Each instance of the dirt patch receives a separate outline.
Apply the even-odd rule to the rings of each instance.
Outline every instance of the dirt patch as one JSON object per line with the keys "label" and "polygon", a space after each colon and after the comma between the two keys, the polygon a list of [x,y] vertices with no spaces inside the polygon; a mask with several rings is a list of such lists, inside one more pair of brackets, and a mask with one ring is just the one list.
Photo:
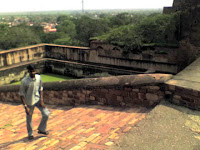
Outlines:
{"label": "dirt patch", "polygon": [[200,111],[193,111],[183,107],[173,105],[167,102],[162,102],[149,113],[146,118],[142,120],[132,128],[128,134],[123,135],[117,143],[109,149],[116,150],[173,150],[200,150]]}

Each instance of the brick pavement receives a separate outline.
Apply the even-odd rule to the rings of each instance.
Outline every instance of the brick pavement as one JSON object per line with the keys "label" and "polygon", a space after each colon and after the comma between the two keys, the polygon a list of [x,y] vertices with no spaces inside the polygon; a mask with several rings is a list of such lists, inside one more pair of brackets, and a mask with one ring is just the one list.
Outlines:
{"label": "brick pavement", "polygon": [[141,107],[129,108],[121,108],[101,106],[91,105],[93,106],[80,106],[76,107],[64,106],[55,106],[49,105],[48,107],[51,113],[49,119],[47,128],[51,135],[45,136],[37,133],[37,128],[39,124],[41,117],[39,110],[36,108],[34,112],[33,119],[33,126],[35,139],[30,141],[27,138],[25,114],[23,106],[18,104],[13,104],[0,102],[0,149],[26,150],[63,150],[61,149],[70,150],[99,150],[106,149],[113,144],[119,139],[121,135],[129,131],[137,122],[145,117],[149,110],[145,108]]}

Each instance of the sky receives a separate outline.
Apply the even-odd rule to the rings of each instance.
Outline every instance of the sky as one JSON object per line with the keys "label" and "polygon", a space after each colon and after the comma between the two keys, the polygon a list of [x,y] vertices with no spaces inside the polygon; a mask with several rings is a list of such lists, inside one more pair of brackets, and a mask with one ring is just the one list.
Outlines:
{"label": "sky", "polygon": [[[1,0],[0,3],[0,12],[13,12],[34,11],[39,11],[58,10],[81,10],[82,8],[82,0]],[[104,9],[133,9],[152,8],[162,8],[165,6],[172,6],[173,0],[84,0],[84,8],[85,10]]]}

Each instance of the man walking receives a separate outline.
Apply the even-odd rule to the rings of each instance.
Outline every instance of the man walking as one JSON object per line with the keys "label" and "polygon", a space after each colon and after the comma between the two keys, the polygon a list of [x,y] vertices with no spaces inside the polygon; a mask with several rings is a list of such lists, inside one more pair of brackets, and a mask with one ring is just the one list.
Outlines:
{"label": "man walking", "polygon": [[41,134],[48,135],[48,131],[46,131],[46,129],[48,117],[50,113],[48,109],[46,107],[43,100],[43,90],[42,83],[40,75],[36,74],[36,71],[34,66],[33,65],[29,65],[27,68],[28,71],[30,75],[22,79],[20,87],[20,97],[25,109],[26,115],[26,120],[28,135],[29,140],[33,139],[32,121],[32,117],[35,106],[41,111],[42,117],[40,124],[38,128],[38,133]]}

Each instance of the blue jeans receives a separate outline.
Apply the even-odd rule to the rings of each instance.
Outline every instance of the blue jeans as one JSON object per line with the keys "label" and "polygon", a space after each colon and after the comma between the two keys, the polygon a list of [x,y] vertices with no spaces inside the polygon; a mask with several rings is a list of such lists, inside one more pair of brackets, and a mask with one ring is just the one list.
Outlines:
{"label": "blue jeans", "polygon": [[33,135],[32,124],[32,117],[35,106],[39,109],[42,115],[42,118],[40,124],[38,128],[39,131],[45,132],[46,130],[47,123],[48,117],[50,114],[49,110],[46,108],[42,108],[44,107],[40,106],[40,101],[38,102],[32,106],[26,106],[31,109],[30,110],[31,115],[28,115],[26,112],[26,120],[27,126],[28,136],[32,136]]}

